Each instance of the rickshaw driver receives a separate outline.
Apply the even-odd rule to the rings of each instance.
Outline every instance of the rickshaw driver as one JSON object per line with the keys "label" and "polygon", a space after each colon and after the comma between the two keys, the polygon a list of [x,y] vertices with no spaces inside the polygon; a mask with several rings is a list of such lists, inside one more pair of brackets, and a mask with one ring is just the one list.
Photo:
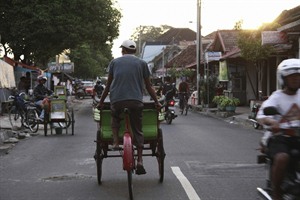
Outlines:
{"label": "rickshaw driver", "polygon": [[34,96],[35,104],[43,108],[41,113],[39,117],[42,122],[44,119],[44,107],[50,105],[46,105],[44,100],[48,95],[52,95],[53,92],[47,88],[44,84],[46,83],[47,79],[47,77],[41,75],[41,76],[38,77],[38,85],[35,87],[33,92]]}
{"label": "rickshaw driver", "polygon": [[144,141],[144,136],[142,130],[143,93],[144,86],[154,101],[157,108],[159,109],[161,105],[158,101],[155,91],[152,87],[150,80],[150,73],[146,62],[135,56],[136,50],[136,43],[131,40],[125,40],[120,47],[122,50],[122,56],[111,61],[108,68],[108,77],[107,84],[103,92],[97,107],[101,109],[103,106],[104,101],[110,91],[110,101],[112,116],[112,121],[111,123],[113,135],[113,149],[119,149],[118,133],[120,128],[120,115],[126,107],[129,109],[129,115],[131,123],[131,127],[134,137],[134,143],[137,147],[137,165],[136,174],[146,174],[143,164],[142,156]]}

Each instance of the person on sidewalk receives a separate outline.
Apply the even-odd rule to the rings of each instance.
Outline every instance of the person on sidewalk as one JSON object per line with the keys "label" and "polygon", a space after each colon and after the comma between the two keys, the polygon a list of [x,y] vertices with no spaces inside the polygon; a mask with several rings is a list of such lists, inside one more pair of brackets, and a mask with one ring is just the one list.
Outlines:
{"label": "person on sidewalk", "polygon": [[51,95],[52,95],[53,92],[47,88],[44,84],[46,83],[47,79],[47,77],[45,77],[41,75],[41,76],[38,77],[38,85],[35,87],[33,92],[34,96],[35,104],[41,107],[42,109],[42,111],[39,117],[42,122],[44,119],[44,107],[49,105],[45,105],[45,103],[44,99]]}
{"label": "person on sidewalk", "polygon": [[119,149],[119,139],[118,134],[120,127],[120,116],[125,107],[129,109],[129,115],[131,123],[131,127],[134,137],[134,143],[137,147],[137,167],[136,174],[145,174],[146,172],[143,166],[142,153],[143,153],[144,137],[142,130],[142,121],[143,99],[143,92],[144,86],[159,109],[161,107],[150,81],[150,72],[147,63],[134,55],[136,52],[136,45],[134,41],[130,40],[125,40],[120,47],[122,50],[122,56],[111,61],[108,68],[108,77],[107,84],[103,92],[97,107],[100,109],[104,106],[104,101],[110,91],[110,102],[112,114],[112,123],[111,123],[113,135],[113,149]]}
{"label": "person on sidewalk", "polygon": [[[291,121],[296,119],[300,119],[300,59],[288,59],[283,61],[278,65],[277,72],[277,79],[282,88],[272,93],[272,94],[267,100],[263,102],[261,107],[257,114],[257,118],[260,124],[266,125],[270,127],[272,131],[272,133],[267,142],[267,152],[268,156],[272,159],[271,176],[272,196],[274,200],[282,200],[282,191],[281,186],[283,182],[285,175],[289,165],[290,157],[290,150],[295,148],[300,150],[299,145],[297,142],[297,138],[290,136],[279,134],[281,135],[275,134],[280,131],[279,124],[283,121]],[[267,107],[271,106],[275,107],[281,115],[272,116],[268,116],[264,115],[263,110]]]}

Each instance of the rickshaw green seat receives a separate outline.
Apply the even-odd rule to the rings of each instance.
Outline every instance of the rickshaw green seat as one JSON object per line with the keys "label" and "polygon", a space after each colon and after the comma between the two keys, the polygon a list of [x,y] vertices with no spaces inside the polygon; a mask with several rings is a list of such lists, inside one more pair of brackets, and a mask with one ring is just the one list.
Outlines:
{"label": "rickshaw green seat", "polygon": [[[142,130],[143,130],[145,140],[152,140],[157,138],[158,130],[158,115],[157,110],[153,109],[144,109],[143,112]],[[100,127],[101,135],[101,139],[109,141],[113,138],[112,134],[111,123],[111,111],[109,110],[102,110],[100,116],[101,114]],[[123,115],[122,118],[121,125],[119,132],[119,137],[122,138],[125,130],[125,118]]]}

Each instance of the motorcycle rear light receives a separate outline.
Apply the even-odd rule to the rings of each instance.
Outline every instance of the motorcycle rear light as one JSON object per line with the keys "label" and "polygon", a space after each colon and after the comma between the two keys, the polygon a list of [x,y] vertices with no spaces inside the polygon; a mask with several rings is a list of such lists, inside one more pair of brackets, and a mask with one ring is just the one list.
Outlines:
{"label": "motorcycle rear light", "polygon": [[174,106],[175,105],[175,101],[174,100],[170,100],[172,101],[169,101],[169,106]]}

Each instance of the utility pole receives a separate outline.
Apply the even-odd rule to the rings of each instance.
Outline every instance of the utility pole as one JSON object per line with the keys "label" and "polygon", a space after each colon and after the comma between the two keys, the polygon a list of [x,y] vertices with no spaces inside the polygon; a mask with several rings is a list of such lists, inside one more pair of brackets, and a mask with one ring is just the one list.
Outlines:
{"label": "utility pole", "polygon": [[201,0],[197,0],[197,57],[196,55],[197,63],[197,96],[198,102],[197,100],[197,105],[200,105],[200,84],[199,86],[200,80],[200,73],[201,55],[202,44],[201,37]]}

